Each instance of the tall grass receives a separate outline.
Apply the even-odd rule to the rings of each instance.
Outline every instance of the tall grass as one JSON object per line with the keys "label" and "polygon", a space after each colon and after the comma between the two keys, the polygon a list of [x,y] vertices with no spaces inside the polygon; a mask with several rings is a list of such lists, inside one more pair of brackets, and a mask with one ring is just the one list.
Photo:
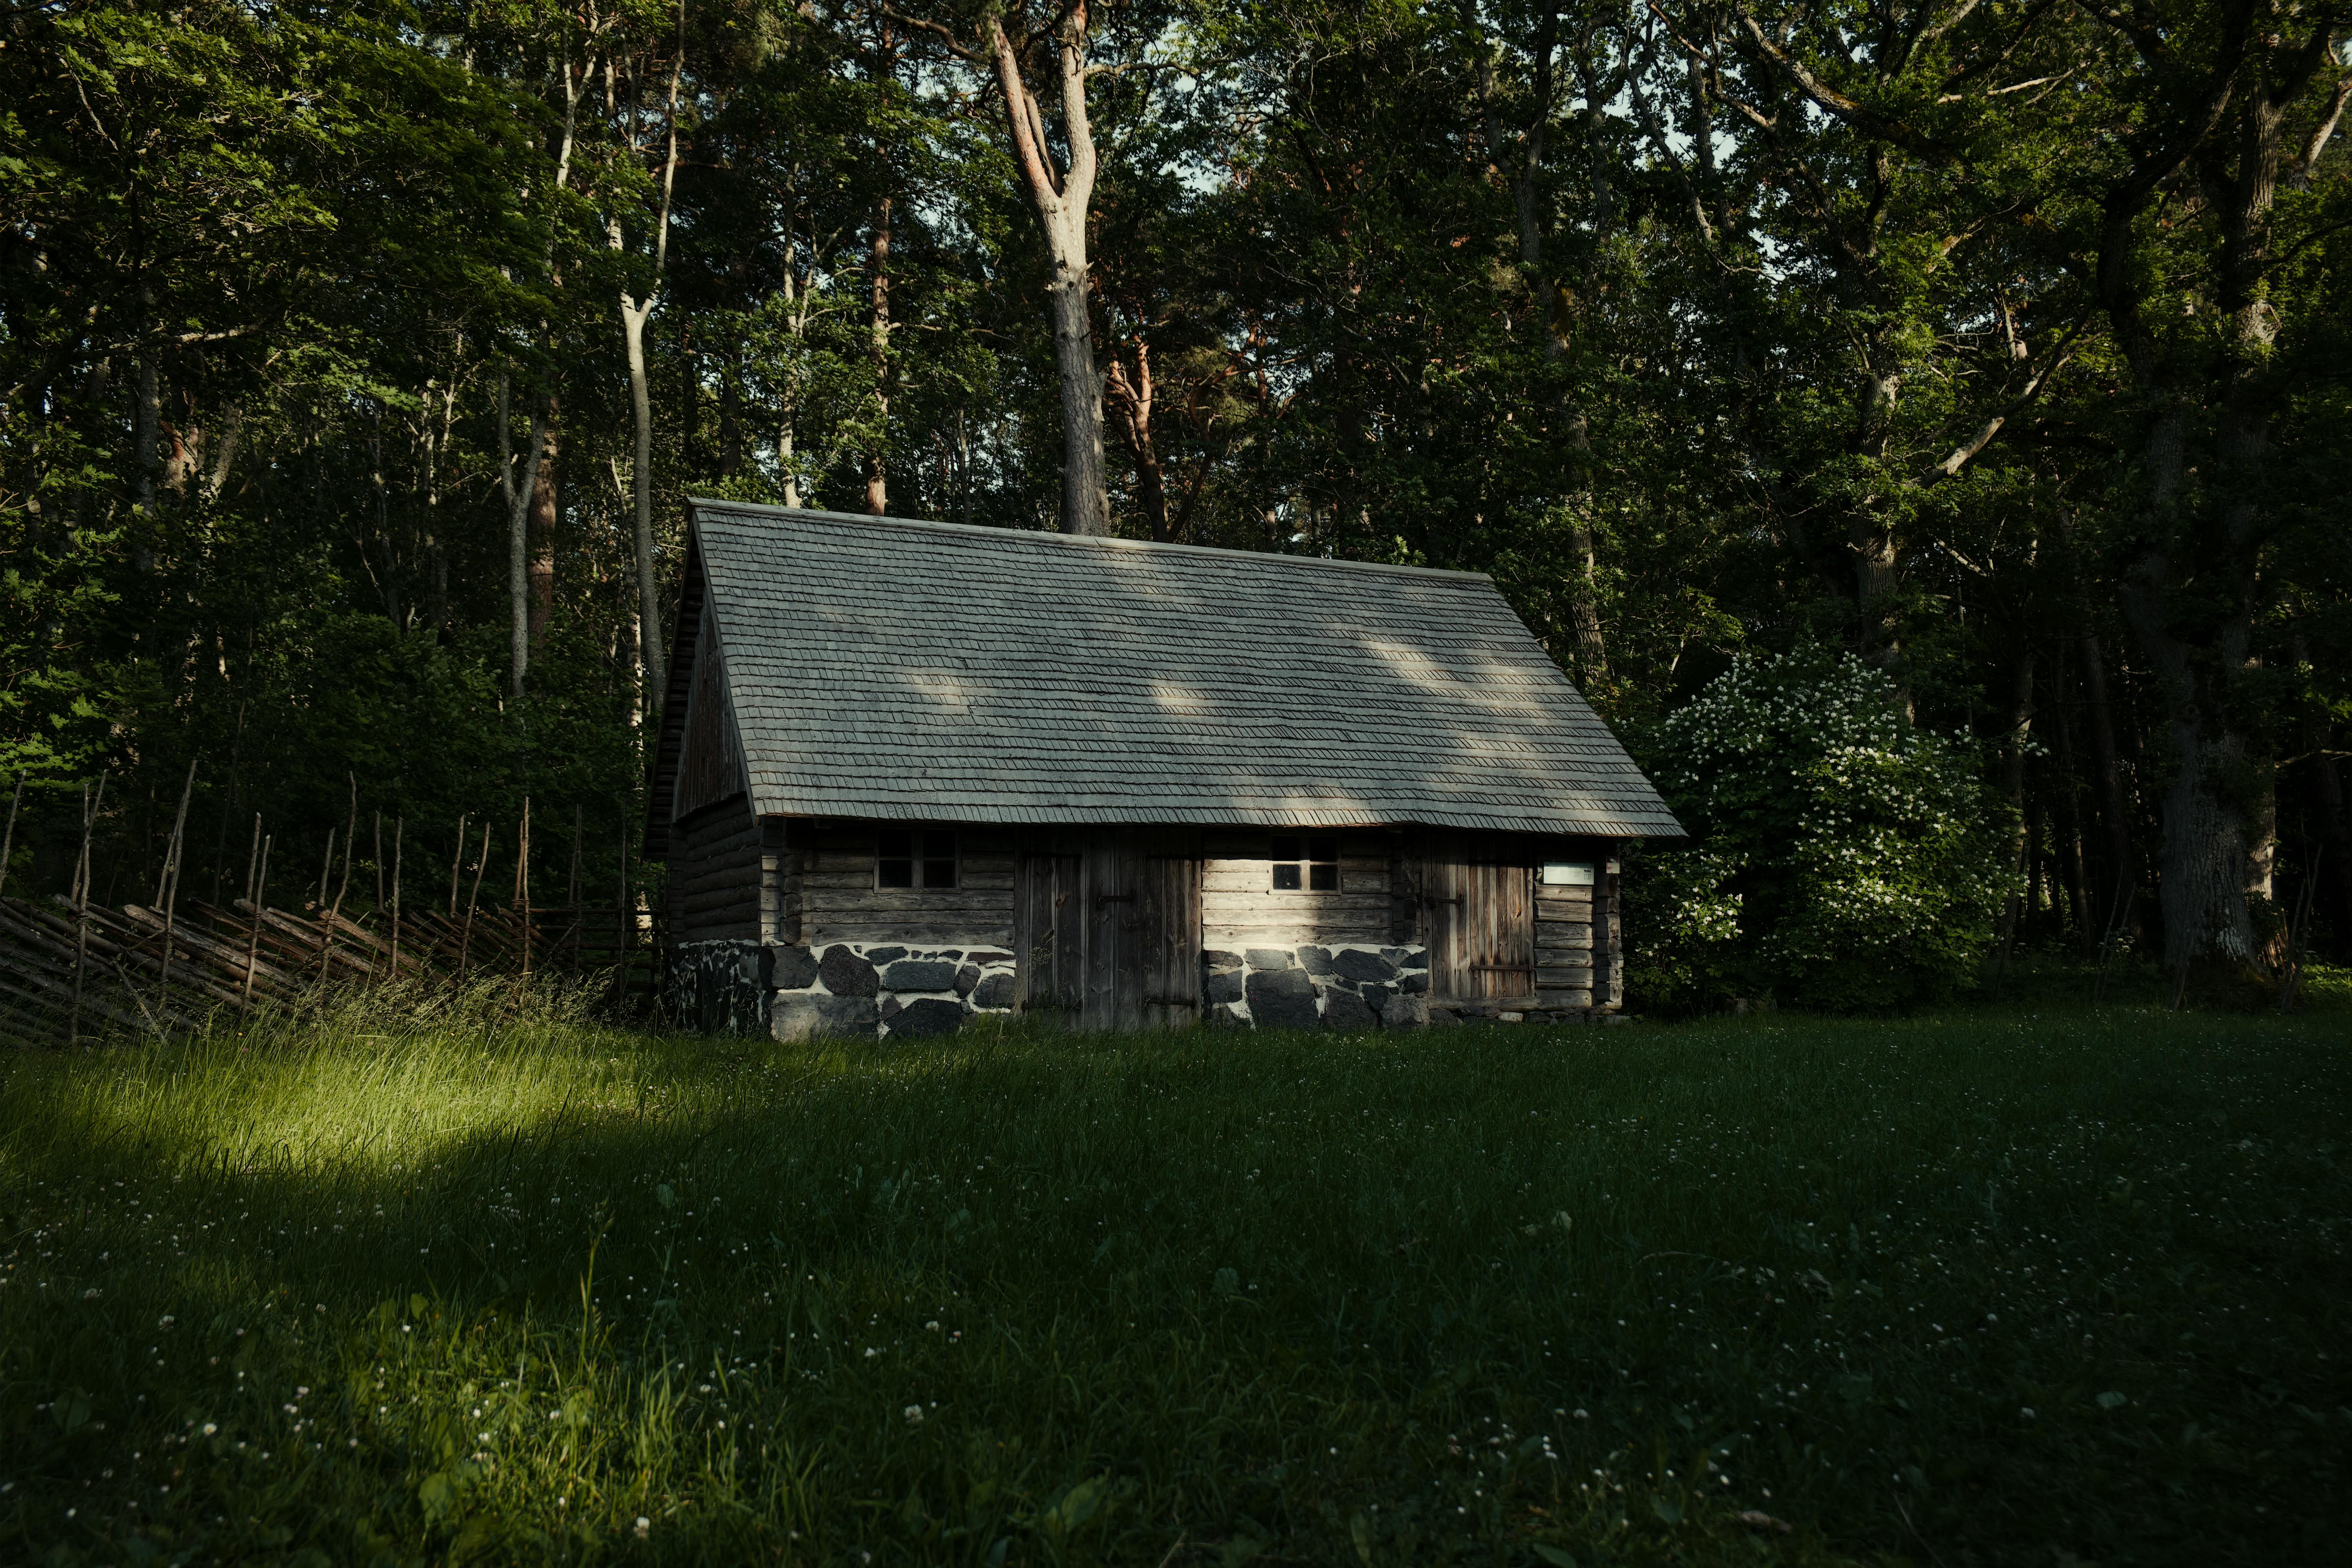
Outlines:
{"label": "tall grass", "polygon": [[1479,1029],[1367,1037],[965,1036],[902,1047],[816,1048],[635,1036],[480,1005],[420,1017],[384,1007],[174,1046],[13,1058],[0,1073],[0,1558],[60,1563],[568,1561],[1336,1562],[2322,1561],[2352,1524],[2345,1022],[2067,1011],[1838,1025],[1783,1018],[1612,1029]]}

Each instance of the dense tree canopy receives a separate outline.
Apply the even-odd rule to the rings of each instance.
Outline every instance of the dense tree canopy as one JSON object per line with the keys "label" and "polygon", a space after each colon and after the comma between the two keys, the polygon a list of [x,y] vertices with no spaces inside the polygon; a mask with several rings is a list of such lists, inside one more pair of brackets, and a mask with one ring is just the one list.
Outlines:
{"label": "dense tree canopy", "polygon": [[51,0],[0,19],[0,766],[29,781],[15,876],[62,886],[84,778],[112,770],[106,831],[119,898],[147,880],[192,763],[198,874],[237,882],[257,812],[297,863],[356,811],[404,819],[443,862],[460,811],[511,822],[528,794],[608,888],[635,808],[688,493],[1484,569],[1635,746],[1741,655],[1851,653],[1882,673],[1905,723],[1966,735],[2011,823],[2002,938],[2089,947],[2128,933],[2177,964],[2271,963],[2308,889],[2319,928],[2352,939],[2352,851],[2338,765],[2352,710],[2352,531],[2345,527],[2352,184],[2336,125],[2352,89],[2345,5],[2252,0],[641,0],[175,5]]}

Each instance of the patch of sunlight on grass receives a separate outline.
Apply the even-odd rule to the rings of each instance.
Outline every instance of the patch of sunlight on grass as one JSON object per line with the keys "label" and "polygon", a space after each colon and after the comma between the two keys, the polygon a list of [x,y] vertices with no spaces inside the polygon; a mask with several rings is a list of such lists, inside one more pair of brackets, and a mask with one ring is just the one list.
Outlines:
{"label": "patch of sunlight on grass", "polygon": [[139,1045],[0,1062],[0,1528],[18,1556],[405,1562],[416,1558],[1045,1562],[1412,1561],[1844,1563],[1912,1556],[2198,1562],[2249,1550],[2306,1561],[2347,1526],[2348,1369],[2329,1324],[2351,1281],[2352,1194],[2342,1150],[2352,1082],[2333,1015],[2230,1017],[2031,1005],[1895,1022],[1759,1017],[1668,1026],[1300,1037],[1197,1032],[1109,1038],[1000,1029],[908,1046],[799,1047],[639,1035],[484,1000],[425,1016],[373,1005],[314,1026],[268,1019],[181,1047]]}

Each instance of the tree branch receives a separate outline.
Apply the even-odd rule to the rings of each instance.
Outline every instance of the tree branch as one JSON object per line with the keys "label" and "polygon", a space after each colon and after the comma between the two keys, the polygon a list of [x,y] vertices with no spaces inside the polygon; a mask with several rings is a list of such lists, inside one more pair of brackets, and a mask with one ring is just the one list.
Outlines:
{"label": "tree branch", "polygon": [[1927,162],[1943,164],[1958,163],[1958,156],[1915,128],[1887,117],[1822,81],[1800,60],[1775,44],[1744,6],[1737,13],[1756,47],[1786,74],[1819,108],[1866,135],[1899,147]]}
{"label": "tree branch", "polygon": [[2091,318],[2086,315],[2074,325],[2047,366],[2034,375],[2009,407],[1992,416],[1972,439],[1961,445],[1917,481],[1925,487],[1956,476],[1966,464],[1989,447],[2008,422],[2032,404],[2059,372],[2071,361],[2074,344]]}

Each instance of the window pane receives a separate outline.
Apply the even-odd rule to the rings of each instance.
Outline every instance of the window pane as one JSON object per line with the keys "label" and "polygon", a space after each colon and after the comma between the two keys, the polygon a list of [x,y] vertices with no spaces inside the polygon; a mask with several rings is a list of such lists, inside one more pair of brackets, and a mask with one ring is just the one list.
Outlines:
{"label": "window pane", "polygon": [[934,889],[950,889],[956,886],[956,868],[954,860],[950,859],[927,859],[923,861],[923,887]]}
{"label": "window pane", "polygon": [[1297,890],[1301,887],[1299,865],[1294,863],[1288,864],[1277,863],[1273,866],[1273,888],[1277,890]]}
{"label": "window pane", "polygon": [[1320,862],[1309,865],[1309,888],[1313,890],[1329,891],[1338,889],[1339,884],[1339,868],[1335,863]]}
{"label": "window pane", "polygon": [[883,859],[877,862],[877,886],[887,889],[902,889],[914,887],[914,862],[907,859]]}
{"label": "window pane", "polygon": [[912,843],[913,835],[903,830],[879,833],[877,840],[877,853],[884,859],[899,859],[911,858],[914,853]]}
{"label": "window pane", "polygon": [[1270,859],[1277,861],[1295,861],[1300,859],[1300,839],[1294,836],[1276,836],[1270,841]]}
{"label": "window pane", "polygon": [[1339,858],[1337,837],[1319,837],[1307,839],[1307,858],[1315,861],[1336,862]]}

